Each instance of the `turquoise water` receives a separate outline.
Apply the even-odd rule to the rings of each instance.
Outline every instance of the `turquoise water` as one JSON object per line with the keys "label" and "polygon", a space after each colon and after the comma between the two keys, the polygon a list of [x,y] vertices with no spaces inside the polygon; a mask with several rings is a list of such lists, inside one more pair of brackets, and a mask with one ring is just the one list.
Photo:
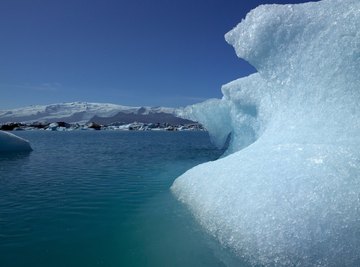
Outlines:
{"label": "turquoise water", "polygon": [[239,264],[230,252],[224,249],[198,226],[189,213],[172,195],[169,188],[176,177],[197,164],[218,158],[222,152],[211,145],[206,132],[82,132],[17,132],[18,135],[31,141],[34,151],[30,153],[0,156],[0,267],[35,266],[175,266],[235,266]]}

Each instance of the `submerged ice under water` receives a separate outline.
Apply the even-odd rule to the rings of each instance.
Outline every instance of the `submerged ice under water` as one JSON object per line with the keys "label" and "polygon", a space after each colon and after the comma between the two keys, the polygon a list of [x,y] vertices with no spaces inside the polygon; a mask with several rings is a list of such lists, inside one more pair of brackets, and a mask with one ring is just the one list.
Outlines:
{"label": "submerged ice under water", "polygon": [[209,142],[207,132],[170,132],[72,131],[68,132],[36,131],[18,131],[18,135],[31,141],[34,151],[30,153],[20,153],[0,154],[0,267],[22,267],[26,266],[47,267],[61,267],[74,266],[78,267],[161,266],[181,267],[186,266],[207,267],[244,266],[240,261],[206,234],[202,230],[192,219],[187,209],[177,201],[168,190],[175,177],[196,164],[218,158],[222,151],[214,148]]}
{"label": "submerged ice under water", "polygon": [[360,74],[360,0],[325,0],[295,5],[263,5],[251,11],[244,20],[225,36],[228,43],[234,46],[238,56],[248,61],[259,71],[255,74],[231,82],[222,88],[223,96],[221,100],[214,99],[187,108],[182,115],[189,118],[199,120],[209,131],[217,146],[222,146],[230,133],[231,141],[225,157],[193,168],[177,179],[172,186],[173,193],[189,207],[202,226],[223,244],[254,265],[287,266],[360,266]]}

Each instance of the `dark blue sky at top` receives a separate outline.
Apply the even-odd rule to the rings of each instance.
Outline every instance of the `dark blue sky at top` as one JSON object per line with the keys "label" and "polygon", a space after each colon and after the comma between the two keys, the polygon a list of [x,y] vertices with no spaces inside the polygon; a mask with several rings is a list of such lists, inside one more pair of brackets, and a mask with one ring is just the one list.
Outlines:
{"label": "dark blue sky at top", "polygon": [[237,58],[232,47],[225,42],[223,35],[237,25],[248,11],[260,4],[269,3],[298,3],[307,1],[264,0],[260,1],[225,0],[43,0],[1,0],[0,5],[0,60],[0,109],[18,107],[28,105],[78,101],[115,103],[127,105],[172,106],[182,106],[221,96],[221,85],[255,71],[248,63]]}

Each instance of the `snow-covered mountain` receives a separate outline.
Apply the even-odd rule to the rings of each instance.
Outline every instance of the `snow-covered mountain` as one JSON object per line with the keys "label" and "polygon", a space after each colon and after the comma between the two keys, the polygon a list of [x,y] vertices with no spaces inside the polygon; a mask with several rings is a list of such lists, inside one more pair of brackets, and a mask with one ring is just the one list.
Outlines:
{"label": "snow-covered mountain", "polygon": [[91,121],[95,121],[99,123],[126,122],[130,122],[137,121],[142,122],[165,123],[176,123],[180,124],[184,123],[191,122],[177,117],[179,109],[163,107],[135,107],[104,103],[71,102],[73,103],[63,103],[47,105],[37,105],[8,110],[0,110],[0,123],[17,122],[29,123],[37,121],[38,122],[53,122],[62,121],[70,123],[85,123]]}

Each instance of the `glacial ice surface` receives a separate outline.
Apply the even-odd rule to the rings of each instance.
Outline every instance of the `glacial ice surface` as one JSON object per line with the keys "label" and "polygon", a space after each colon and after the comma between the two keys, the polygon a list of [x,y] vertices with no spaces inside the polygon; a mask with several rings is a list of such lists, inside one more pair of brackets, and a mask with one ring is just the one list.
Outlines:
{"label": "glacial ice surface", "polygon": [[0,131],[0,153],[16,152],[20,152],[31,151],[32,149],[29,142],[28,141],[13,134],[8,132]]}
{"label": "glacial ice surface", "polygon": [[246,60],[257,69],[258,73],[230,82],[222,87],[223,97],[187,107],[181,116],[200,121],[208,129],[212,139],[218,146],[223,145],[228,135],[232,134],[229,147],[223,158],[197,166],[176,179],[172,187],[174,194],[189,207],[201,225],[224,245],[254,265],[277,266],[360,266],[360,56],[360,0],[324,0],[294,5],[262,5],[248,13],[245,19],[225,36],[226,41],[234,47],[237,55]]}

